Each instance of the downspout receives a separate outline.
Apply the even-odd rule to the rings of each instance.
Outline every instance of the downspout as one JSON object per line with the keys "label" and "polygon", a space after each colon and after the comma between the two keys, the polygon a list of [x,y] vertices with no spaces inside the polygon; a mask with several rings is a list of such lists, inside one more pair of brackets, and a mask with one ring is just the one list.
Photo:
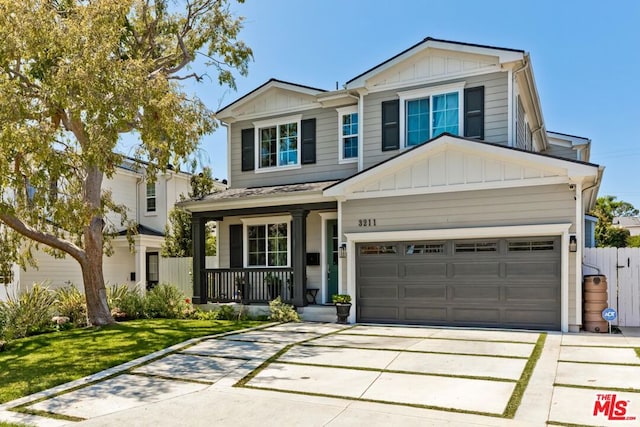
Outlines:
{"label": "downspout", "polygon": [[508,73],[508,99],[509,104],[507,113],[508,115],[507,122],[508,128],[507,130],[508,134],[508,146],[513,147],[514,145],[514,137],[513,132],[515,127],[514,124],[514,114],[515,98],[513,88],[513,81],[514,77],[513,70],[509,68]]}
{"label": "downspout", "polygon": [[582,266],[584,242],[583,229],[584,220],[583,203],[583,195],[582,180],[576,183],[575,193],[576,205],[576,224],[575,231],[578,242],[575,255],[575,281],[576,285],[575,306],[576,311],[575,315],[576,319],[576,325],[582,325]]}

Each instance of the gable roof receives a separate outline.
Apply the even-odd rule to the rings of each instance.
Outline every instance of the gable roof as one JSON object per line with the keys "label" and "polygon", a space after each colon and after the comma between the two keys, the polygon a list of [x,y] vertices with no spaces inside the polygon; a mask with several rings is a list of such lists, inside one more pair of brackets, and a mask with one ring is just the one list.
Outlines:
{"label": "gable roof", "polygon": [[475,190],[483,189],[568,183],[573,179],[579,181],[586,180],[594,185],[596,194],[603,168],[597,165],[485,142],[474,139],[461,137],[445,133],[422,144],[414,147],[326,188],[324,192],[325,196],[346,199]]}
{"label": "gable roof", "polygon": [[453,50],[457,50],[472,53],[488,55],[492,55],[500,57],[501,62],[505,62],[522,59],[525,54],[524,50],[469,43],[426,37],[426,38],[394,56],[371,68],[346,82],[345,87],[349,89],[362,86],[367,78],[384,70],[413,55],[419,51],[423,50],[430,47],[435,48]]}
{"label": "gable roof", "polygon": [[284,81],[272,78],[255,89],[227,105],[216,111],[216,116],[224,117],[231,112],[232,107],[237,107],[254,99],[271,88],[279,88],[291,91],[305,94],[315,96],[322,93],[327,92],[326,90],[309,86]]}

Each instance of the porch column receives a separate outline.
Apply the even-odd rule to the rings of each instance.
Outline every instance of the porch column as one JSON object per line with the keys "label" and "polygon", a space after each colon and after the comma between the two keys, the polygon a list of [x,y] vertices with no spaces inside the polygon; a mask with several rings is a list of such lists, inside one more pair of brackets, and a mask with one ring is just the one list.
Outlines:
{"label": "porch column", "polygon": [[140,284],[140,289],[146,292],[146,246],[141,243],[138,238],[135,244],[135,272],[136,284]]}
{"label": "porch column", "polygon": [[207,304],[207,284],[205,278],[205,259],[206,255],[205,248],[205,241],[206,219],[204,218],[192,216],[192,225],[193,255],[192,259],[193,263],[192,273],[193,281],[193,298],[192,300],[194,304]]}
{"label": "porch column", "polygon": [[306,305],[305,293],[306,291],[306,219],[308,214],[308,210],[299,209],[291,211],[292,219],[292,255],[293,279],[293,301],[294,306],[299,307]]}

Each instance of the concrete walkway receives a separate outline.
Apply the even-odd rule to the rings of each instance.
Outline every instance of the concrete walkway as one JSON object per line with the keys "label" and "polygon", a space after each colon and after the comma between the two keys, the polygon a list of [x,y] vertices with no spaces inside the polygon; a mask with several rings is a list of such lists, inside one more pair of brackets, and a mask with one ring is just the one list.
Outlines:
{"label": "concrete walkway", "polygon": [[[640,337],[623,334],[612,335],[543,333],[523,331],[323,324],[301,323],[279,325],[190,341],[106,372],[0,406],[0,420],[25,422],[40,426],[147,426],[274,425],[345,426],[349,425],[468,426],[535,426],[551,424],[606,425],[640,425]],[[32,414],[18,413],[10,409],[20,405]],[[65,416],[61,419],[40,416],[48,413]]]}

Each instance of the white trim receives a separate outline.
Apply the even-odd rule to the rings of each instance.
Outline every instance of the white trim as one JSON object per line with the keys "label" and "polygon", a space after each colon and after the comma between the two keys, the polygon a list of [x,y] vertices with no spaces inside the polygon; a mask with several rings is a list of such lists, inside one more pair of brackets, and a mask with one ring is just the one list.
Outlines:
{"label": "white trim", "polygon": [[[353,105],[345,107],[336,108],[338,115],[338,163],[340,164],[355,163],[359,161],[360,153],[360,116],[357,105]],[[358,139],[358,156],[350,158],[344,158],[344,141],[345,135],[343,135],[343,126],[342,121],[344,116],[354,114],[354,113],[358,115],[358,133],[355,135]],[[353,137],[353,134],[348,136]]]}
{"label": "white trim", "polygon": [[358,138],[358,173],[364,169],[364,136],[363,132],[364,116],[364,93],[360,92],[359,94],[358,111],[359,129]]}
{"label": "white trim", "polygon": [[[256,174],[278,171],[301,168],[301,145],[302,141],[301,134],[302,130],[301,126],[302,114],[297,114],[273,119],[257,121],[253,122],[254,128],[254,149],[256,154],[254,161],[254,170]],[[296,135],[297,141],[296,145],[297,155],[296,157],[297,161],[295,164],[289,164],[281,166],[260,167],[260,130],[263,128],[272,127],[276,127],[276,162],[279,162],[279,148],[280,144],[279,137],[279,126],[292,123],[296,123],[297,128]]]}
{"label": "white trim", "polygon": [[226,144],[227,166],[227,188],[230,188],[232,184],[231,175],[232,177],[231,170],[231,124],[220,120],[221,125],[226,128]]}
{"label": "white trim", "polygon": [[[144,216],[158,216],[158,180],[156,179],[153,183],[145,180],[145,203]],[[148,190],[150,185],[153,185],[154,191],[153,197],[149,197]],[[149,210],[149,199],[154,199],[154,210]]]}
{"label": "white trim", "polygon": [[507,97],[508,101],[507,116],[507,145],[511,147],[515,146],[514,145],[513,132],[514,125],[513,120],[514,120],[513,107],[514,90],[513,79],[513,70],[510,68],[508,71],[508,75],[507,79],[508,85],[508,92]]}
{"label": "white trim", "polygon": [[[319,212],[318,214],[321,218],[321,239],[322,249],[320,252],[321,271],[322,279],[321,283],[320,300],[322,305],[327,300],[326,296],[328,292],[328,274],[327,269],[328,261],[326,252],[328,244],[327,237],[327,221],[332,220],[338,220],[338,212]],[[338,271],[338,282],[340,282],[340,275]]]}
{"label": "white trim", "polygon": [[433,104],[431,100],[434,96],[457,92],[458,94],[458,133],[462,135],[464,114],[464,89],[466,81],[417,89],[406,91],[398,92],[399,100],[399,117],[400,147],[406,149],[414,146],[406,146],[406,101],[429,98],[429,139],[432,138],[433,108]]}
{"label": "white trim", "polygon": [[568,246],[570,223],[510,226],[440,229],[431,229],[396,231],[351,233],[344,234],[348,242],[347,263],[347,293],[353,296],[352,302],[354,306],[349,317],[349,323],[355,323],[357,310],[356,279],[356,243],[414,240],[443,240],[489,238],[495,238],[561,235],[561,332],[568,332],[569,307],[568,302],[569,287],[568,252]]}
{"label": "white trim", "polygon": [[[243,225],[243,264],[244,268],[271,268],[290,267],[292,254],[291,249],[292,242],[291,241],[291,215],[285,215],[281,216],[272,216],[244,218],[240,219]],[[260,265],[252,266],[248,266],[248,235],[247,226],[255,226],[273,224],[284,224],[287,226],[287,265],[283,266]],[[266,244],[268,245],[268,232],[267,230],[266,240],[267,240]],[[268,255],[268,251],[265,246],[265,255]]]}

